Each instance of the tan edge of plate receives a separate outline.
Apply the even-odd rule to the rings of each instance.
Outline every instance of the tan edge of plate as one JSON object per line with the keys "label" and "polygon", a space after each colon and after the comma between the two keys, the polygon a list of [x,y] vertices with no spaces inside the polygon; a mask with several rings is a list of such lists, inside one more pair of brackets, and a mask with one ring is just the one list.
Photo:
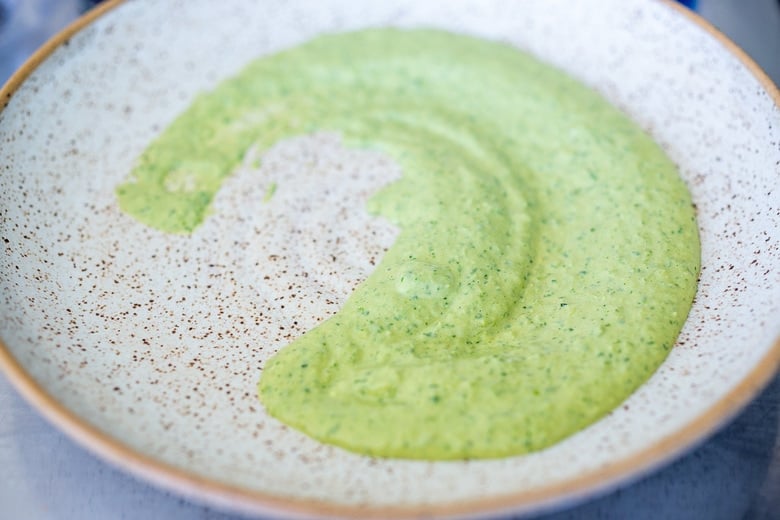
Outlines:
{"label": "tan edge of plate", "polygon": [[[637,479],[696,445],[738,413],[766,386],[780,367],[780,337],[754,369],[733,389],[687,426],[633,456],[572,479],[551,485],[493,497],[432,505],[400,506],[341,505],[319,500],[287,498],[235,486],[226,485],[166,464],[137,452],[91,425],[73,413],[44,391],[14,358],[0,339],[0,368],[23,397],[52,423],[86,449],[113,464],[143,479],[201,502],[206,502],[232,510],[250,513],[286,512],[296,516],[329,516],[352,518],[378,518],[382,517],[413,518],[437,516],[483,515],[503,511],[524,512],[543,509],[561,501],[571,502],[600,493]],[[72,36],[126,0],[109,0],[82,16],[42,46],[0,89],[0,101],[5,109],[13,94],[42,61]],[[737,57],[759,81],[780,108],[780,90],[747,54],[701,17],[671,0],[659,0],[714,36],[729,52]]]}

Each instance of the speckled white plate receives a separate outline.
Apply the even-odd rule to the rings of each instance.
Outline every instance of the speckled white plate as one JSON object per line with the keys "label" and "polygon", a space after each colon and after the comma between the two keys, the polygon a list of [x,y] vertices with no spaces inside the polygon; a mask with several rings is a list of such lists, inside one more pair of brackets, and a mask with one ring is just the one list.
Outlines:
{"label": "speckled white plate", "polygon": [[[737,49],[700,20],[669,3],[640,0],[511,0],[362,2],[341,0],[275,2],[198,0],[161,2],[148,1],[106,4],[50,42],[3,88],[0,118],[0,292],[0,365],[14,385],[49,419],[90,450],[137,475],[198,500],[238,510],[287,516],[414,517],[482,516],[560,506],[640,476],[691,447],[732,416],[773,376],[780,358],[780,98],[770,81]],[[213,215],[192,237],[167,236],[144,227],[118,211],[114,191],[144,147],[199,93],[234,73],[252,58],[302,42],[316,34],[378,25],[438,27],[508,41],[564,69],[594,87],[646,128],[678,163],[698,208],[703,250],[703,270],[696,302],[674,351],[652,379],[608,417],[547,450],[527,456],[490,461],[434,463],[371,459],[318,443],[266,416],[254,395],[261,364],[288,340],[334,311],[393,238],[393,230],[377,222],[360,222],[345,214],[380,178],[399,174],[385,159],[365,152],[344,150],[332,135],[293,140],[275,148],[263,163],[263,175],[253,177],[251,156],[220,194]],[[330,212],[322,210],[301,221],[254,203],[274,176],[305,175],[313,161],[324,174],[317,182],[300,178],[300,186],[327,183]],[[285,194],[277,194],[289,209],[324,196],[317,189]],[[351,169],[373,172],[358,184],[339,182]],[[321,259],[338,242],[340,263],[326,266]],[[292,233],[321,237],[322,246],[289,239]],[[315,274],[312,282],[295,278],[304,268]]]}

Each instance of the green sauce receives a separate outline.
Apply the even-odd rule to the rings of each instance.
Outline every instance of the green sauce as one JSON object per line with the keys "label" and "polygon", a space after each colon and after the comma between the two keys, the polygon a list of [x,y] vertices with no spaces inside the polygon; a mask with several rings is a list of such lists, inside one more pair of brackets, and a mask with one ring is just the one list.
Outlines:
{"label": "green sauce", "polygon": [[190,233],[205,217],[216,191],[253,143],[265,150],[281,139],[322,130],[341,132],[349,146],[377,149],[397,160],[404,176],[368,201],[368,210],[389,219],[402,231],[374,272],[350,297],[339,313],[282,349],[265,367],[259,385],[259,396],[270,414],[320,440],[369,455],[435,460],[510,456],[544,448],[594,422],[614,408],[650,376],[668,354],[687,315],[695,291],[699,265],[699,241],[690,197],[673,164],[646,134],[594,92],[561,73],[508,46],[445,32],[378,30],[323,36],[296,48],[254,62],[234,78],[198,98],[144,153],[131,179],[117,189],[121,208],[147,225],[172,233]]}

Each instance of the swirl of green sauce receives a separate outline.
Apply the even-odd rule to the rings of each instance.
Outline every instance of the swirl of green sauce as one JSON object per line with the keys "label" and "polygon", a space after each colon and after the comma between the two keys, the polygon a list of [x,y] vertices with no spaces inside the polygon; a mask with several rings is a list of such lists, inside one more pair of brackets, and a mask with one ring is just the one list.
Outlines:
{"label": "swirl of green sauce", "polygon": [[286,346],[266,364],[259,382],[259,397],[270,414],[319,440],[368,455],[433,460],[504,457],[542,449],[586,427],[616,407],[656,370],[672,347],[689,311],[699,273],[699,241],[691,198],[673,163],[641,129],[589,88],[508,45],[432,30],[373,29],[352,33],[322,36],[300,46],[256,61],[211,92],[201,95],[143,154],[130,179],[117,188],[119,207],[143,223],[170,233],[189,233],[204,220],[216,191],[252,144],[266,150],[281,139],[324,130],[340,132],[349,146],[381,150],[400,163],[404,176],[369,199],[367,209],[397,224],[401,233],[369,278],[359,286],[337,314]]}

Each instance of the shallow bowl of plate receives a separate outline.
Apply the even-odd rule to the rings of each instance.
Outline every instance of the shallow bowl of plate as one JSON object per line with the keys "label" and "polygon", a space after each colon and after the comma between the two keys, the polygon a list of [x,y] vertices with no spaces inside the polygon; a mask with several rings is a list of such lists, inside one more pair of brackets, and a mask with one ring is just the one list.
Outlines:
{"label": "shallow bowl of plate", "polygon": [[[145,480],[198,501],[241,512],[289,517],[468,517],[533,512],[569,504],[636,479],[692,448],[736,414],[775,375],[780,357],[780,94],[768,78],[735,46],[700,19],[669,2],[602,0],[590,2],[530,1],[273,2],[108,2],[47,43],[3,88],[0,118],[0,187],[2,215],[0,366],[13,385],[49,420],[90,451]],[[255,340],[258,328],[279,326],[276,313],[256,322],[263,301],[275,299],[252,282],[259,266],[281,259],[252,237],[260,218],[249,204],[264,193],[239,179],[223,198],[215,201],[214,225],[196,237],[155,234],[121,215],[115,192],[147,144],[197,98],[256,58],[300,44],[322,33],[345,32],[369,27],[436,28],[505,42],[563,70],[600,93],[652,136],[678,167],[696,206],[702,249],[702,267],[696,299],[674,349],[655,374],[619,407],[591,426],[546,449],[526,455],[492,460],[433,462],[368,457],[320,443],[266,415],[256,397],[257,376],[265,361],[288,341],[290,334],[276,334],[264,349]],[[361,266],[345,264],[328,289],[328,301],[311,305],[295,334],[332,313],[366,273]],[[277,150],[277,162],[308,160],[295,147]],[[323,253],[316,249],[297,252],[304,259]]]}

